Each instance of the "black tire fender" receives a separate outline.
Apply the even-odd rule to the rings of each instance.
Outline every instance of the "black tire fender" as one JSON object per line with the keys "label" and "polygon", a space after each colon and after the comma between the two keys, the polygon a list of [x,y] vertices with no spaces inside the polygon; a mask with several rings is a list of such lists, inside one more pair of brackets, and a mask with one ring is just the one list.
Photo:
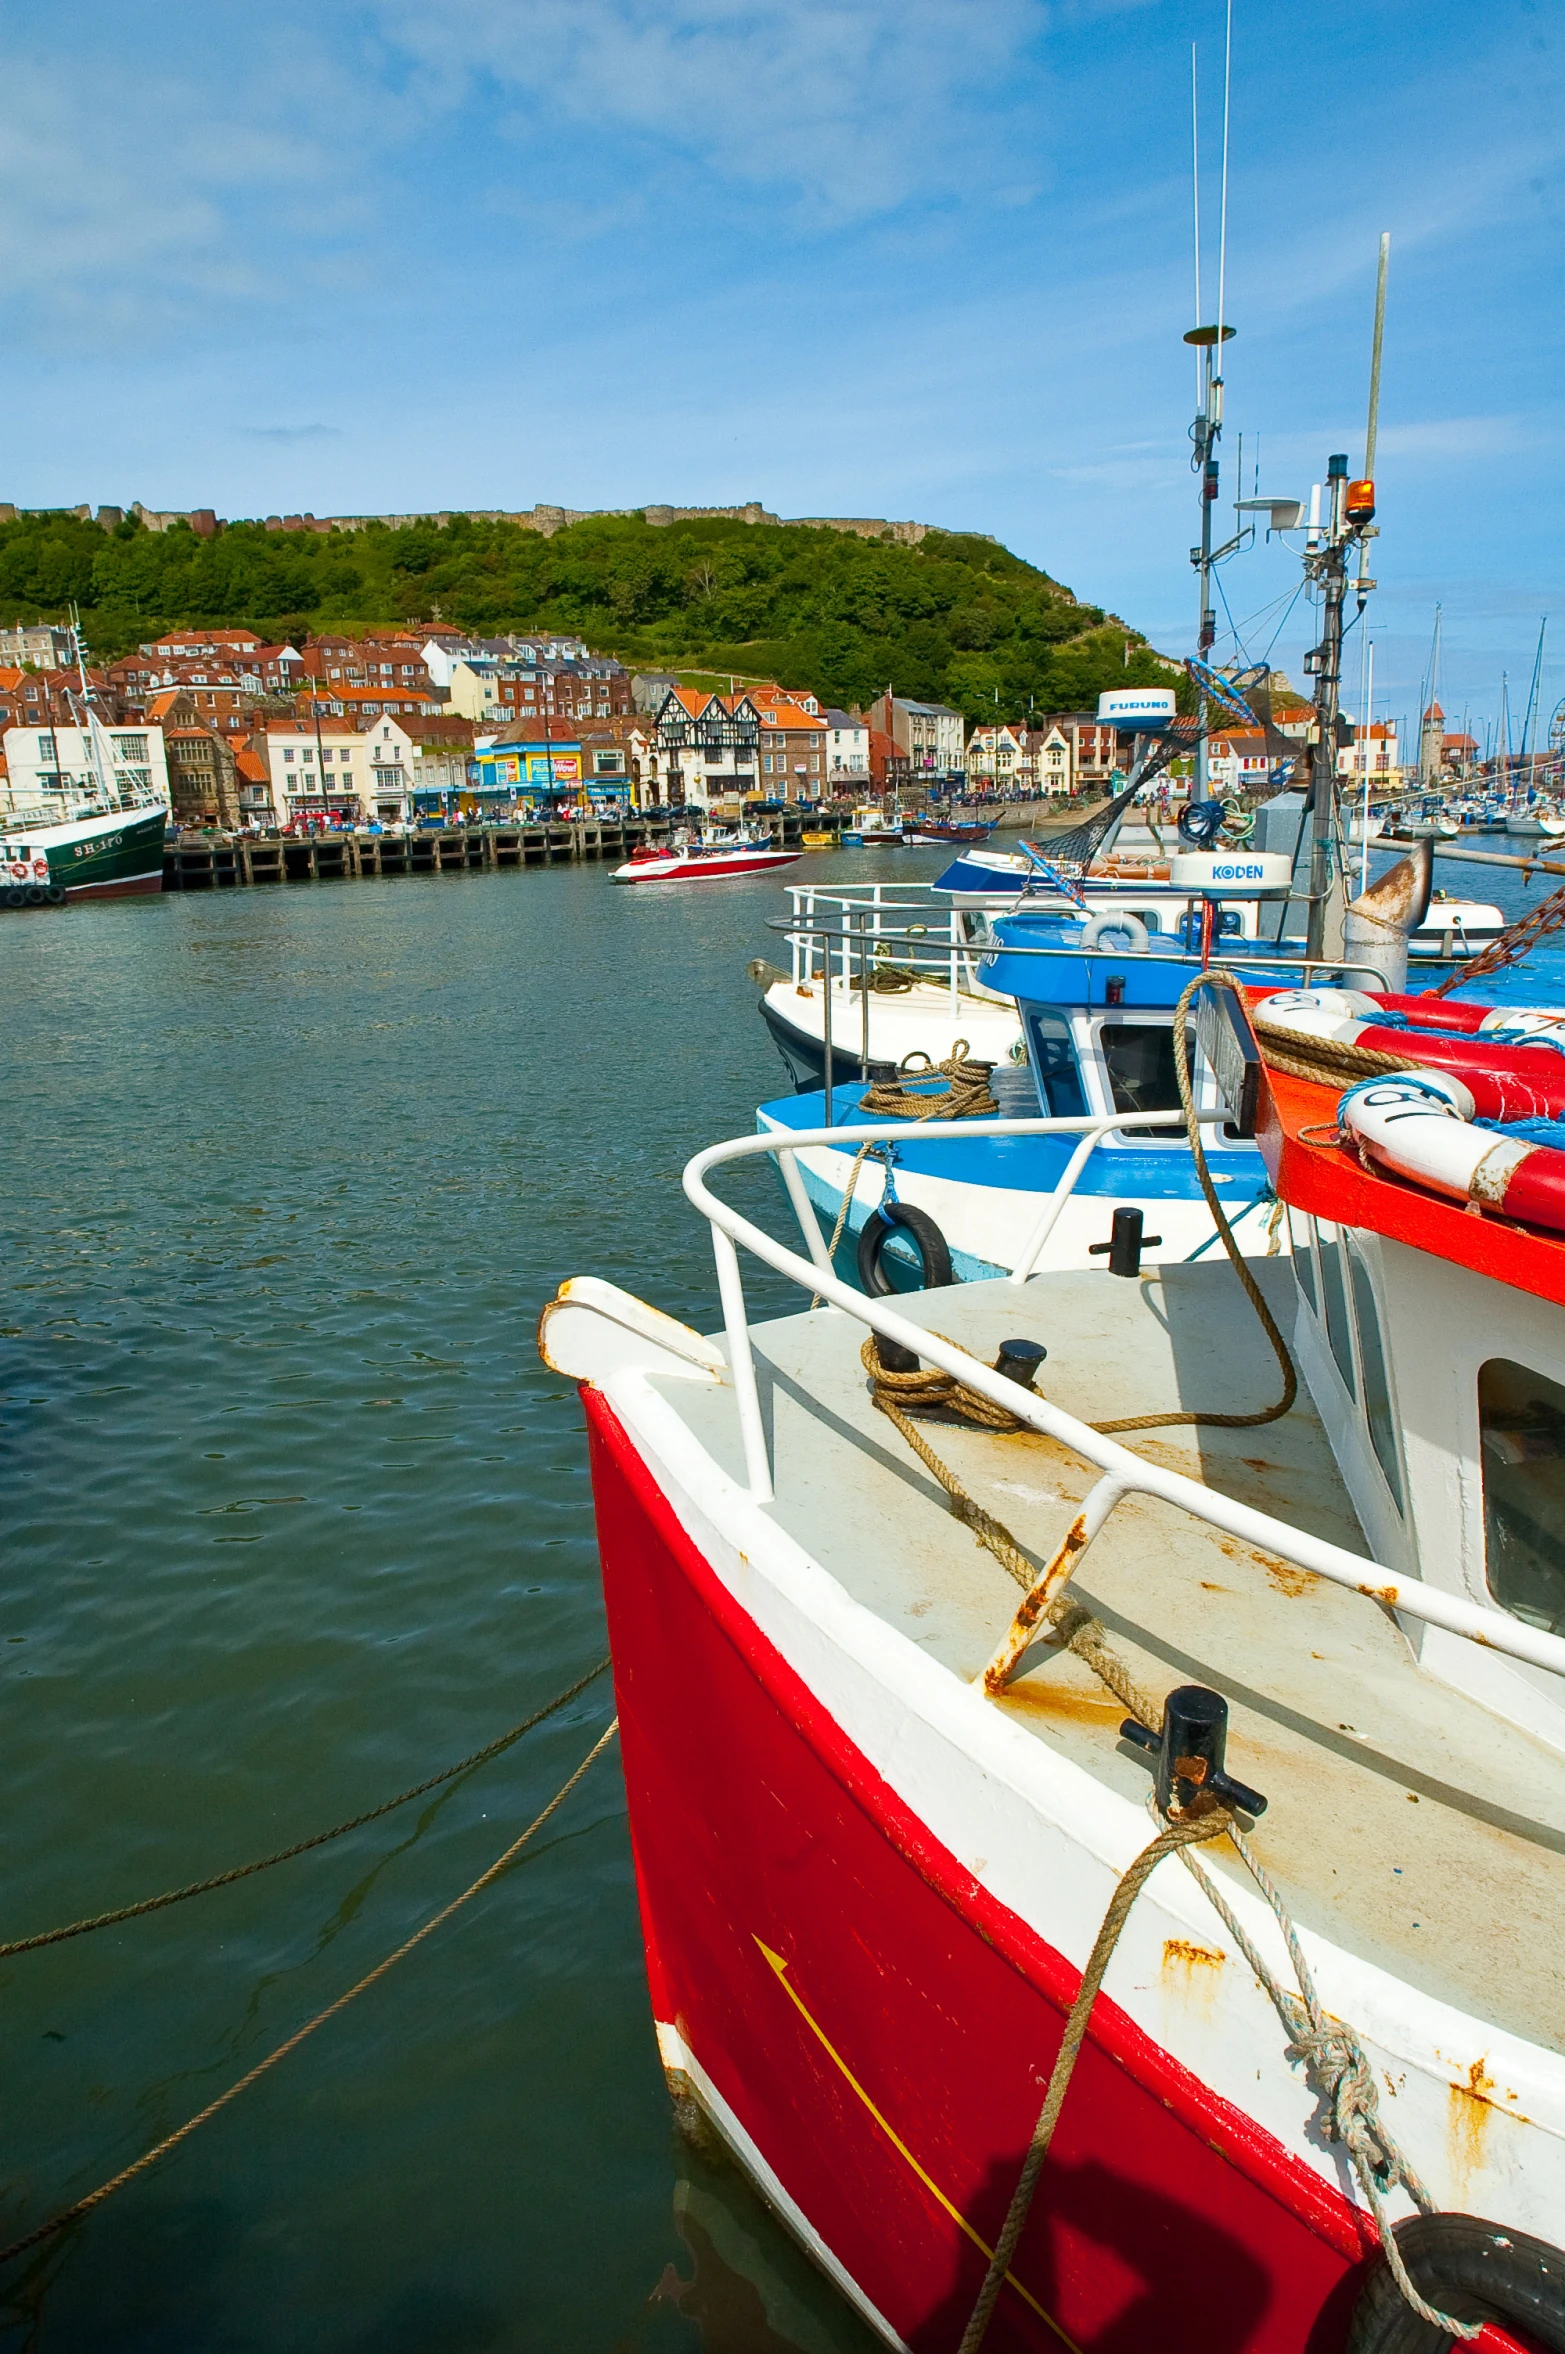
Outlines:
{"label": "black tire fender", "polygon": [[21,886],[11,885],[3,890],[3,903],[7,908],[20,909],[26,905],[26,892]]}
{"label": "black tire fender", "polygon": [[865,1220],[858,1237],[855,1263],[861,1287],[869,1297],[888,1297],[892,1288],[881,1266],[883,1252],[894,1231],[904,1234],[917,1250],[921,1268],[921,1289],[948,1287],[955,1279],[949,1247],[935,1220],[924,1211],[899,1201],[880,1204]]}
{"label": "black tire fender", "polygon": [[[1565,2354],[1565,2252],[1546,2242],[1464,2213],[1412,2217],[1394,2227],[1398,2247],[1416,2288],[1428,2303],[1459,2321],[1485,2321],[1514,2328],[1552,2354]],[[1419,2318],[1406,2303],[1384,2258],[1378,2258],[1354,2309],[1344,2354],[1442,2354],[1460,2342]]]}
{"label": "black tire fender", "polygon": [[26,887],[25,893],[26,903],[30,906],[41,906],[45,904],[47,899],[46,889],[43,885],[35,883]]}
{"label": "black tire fender", "polygon": [[66,888],[56,883],[51,883],[44,888],[44,898],[48,905],[57,906],[66,904],[68,896]]}

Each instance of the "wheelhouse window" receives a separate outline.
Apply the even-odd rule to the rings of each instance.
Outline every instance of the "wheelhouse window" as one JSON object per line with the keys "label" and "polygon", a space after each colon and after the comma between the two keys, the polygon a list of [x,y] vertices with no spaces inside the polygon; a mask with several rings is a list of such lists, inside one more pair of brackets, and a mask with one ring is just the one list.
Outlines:
{"label": "wheelhouse window", "polygon": [[[1114,1109],[1127,1112],[1181,1111],[1171,1022],[1103,1021],[1098,1026],[1097,1039]],[[1182,1117],[1169,1126],[1140,1131],[1139,1138],[1159,1138],[1184,1135]]]}
{"label": "wheelhouse window", "polygon": [[1318,1316],[1319,1311],[1309,1233],[1309,1220],[1289,1207],[1287,1214],[1290,1234],[1292,1263],[1296,1279],[1312,1314]]}
{"label": "wheelhouse window", "polygon": [[1159,1022],[1105,1022],[1100,1025],[1099,1038],[1115,1110],[1139,1112],[1179,1108],[1179,1099],[1172,1026]]}
{"label": "wheelhouse window", "polygon": [[1403,1510],[1403,1493],[1394,1409],[1376,1299],[1368,1267],[1352,1244],[1345,1244],[1350,1272],[1359,1348],[1363,1408],[1371,1443],[1399,1513]]}
{"label": "wheelhouse window", "polygon": [[1481,1368],[1478,1381],[1480,1447],[1484,1501],[1487,1580],[1495,1603],[1526,1623],[1555,1632],[1565,1632],[1565,1387],[1510,1360],[1491,1360]]}
{"label": "wheelhouse window", "polygon": [[1350,1396],[1356,1396],[1356,1389],[1348,1304],[1342,1259],[1342,1246],[1335,1228],[1319,1221],[1316,1227],[1319,1273],[1327,1334],[1333,1357]]}
{"label": "wheelhouse window", "polygon": [[1087,1114],[1088,1107],[1074,1044],[1065,1015],[1051,1008],[1033,1008],[1028,1011],[1027,1028],[1039,1093],[1045,1116],[1053,1118],[1079,1117]]}

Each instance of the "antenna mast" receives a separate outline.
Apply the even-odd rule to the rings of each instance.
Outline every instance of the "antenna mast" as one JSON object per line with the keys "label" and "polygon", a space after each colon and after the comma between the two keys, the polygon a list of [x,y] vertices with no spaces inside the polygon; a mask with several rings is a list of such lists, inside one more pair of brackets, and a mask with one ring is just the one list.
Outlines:
{"label": "antenna mast", "polygon": [[1305,562],[1306,577],[1319,589],[1322,606],[1321,638],[1305,658],[1305,671],[1316,678],[1315,715],[1311,748],[1311,870],[1306,955],[1315,958],[1340,953],[1346,906],[1346,885],[1337,854],[1338,816],[1338,734],[1344,613],[1349,555],[1356,553],[1358,576],[1354,584],[1360,612],[1374,583],[1367,576],[1367,547],[1375,512],[1375,489],[1367,466],[1377,438],[1380,364],[1389,237],[1383,234],[1380,249],[1366,442],[1366,475],[1351,483],[1346,453],[1329,457],[1324,513],[1318,485],[1312,494]]}
{"label": "antenna mast", "polygon": [[[1200,545],[1190,551],[1199,586],[1198,655],[1208,662],[1215,640],[1215,613],[1210,596],[1213,564],[1212,519],[1219,492],[1219,469],[1216,450],[1221,431],[1223,403],[1222,345],[1236,333],[1223,319],[1231,73],[1232,0],[1228,0],[1226,36],[1220,224],[1218,317],[1215,324],[1202,324],[1199,314],[1199,149],[1196,110],[1195,53],[1192,49],[1192,113],[1195,195],[1197,322],[1184,338],[1198,353],[1198,411],[1191,428],[1192,468],[1200,476],[1201,532]],[[1209,702],[1203,691],[1199,703],[1200,730],[1195,747],[1192,799],[1203,800],[1208,792],[1207,718]]]}

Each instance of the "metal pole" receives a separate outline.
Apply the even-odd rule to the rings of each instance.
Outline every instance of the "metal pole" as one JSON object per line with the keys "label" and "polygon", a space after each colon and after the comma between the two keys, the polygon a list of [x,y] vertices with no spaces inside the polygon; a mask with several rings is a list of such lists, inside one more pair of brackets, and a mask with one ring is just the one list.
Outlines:
{"label": "metal pole", "polygon": [[1336,858],[1337,782],[1337,733],[1346,574],[1343,510],[1347,476],[1347,457],[1334,454],[1328,461],[1329,514],[1326,524],[1326,543],[1315,565],[1323,590],[1322,638],[1314,653],[1317,679],[1315,740],[1312,745],[1312,837],[1310,899],[1306,952],[1311,959],[1337,955],[1340,949],[1341,909],[1328,910]]}
{"label": "metal pole", "polygon": [[1390,234],[1386,232],[1381,235],[1372,346],[1372,356],[1366,441],[1365,476],[1372,479],[1374,474],[1378,433],[1378,411]]}
{"label": "metal pole", "polygon": [[867,1088],[870,1078],[870,1021],[869,952],[864,913],[861,909],[856,915],[855,922],[860,944],[860,975],[862,1006],[861,1073],[863,1083]]}
{"label": "metal pole", "polygon": [[823,1003],[824,1109],[823,1124],[828,1127],[834,1125],[833,1101],[834,1071],[832,1015],[832,970],[830,932],[823,935],[823,964],[824,996]]}

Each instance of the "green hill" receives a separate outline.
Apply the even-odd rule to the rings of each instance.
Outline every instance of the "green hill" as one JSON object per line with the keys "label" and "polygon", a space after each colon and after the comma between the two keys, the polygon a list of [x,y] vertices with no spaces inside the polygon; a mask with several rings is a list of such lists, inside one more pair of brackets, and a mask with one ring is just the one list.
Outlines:
{"label": "green hill", "polygon": [[177,625],[250,626],[268,638],[441,619],[483,633],[544,627],[576,632],[632,665],[772,677],[842,705],[865,702],[890,684],[900,695],[952,703],[974,720],[1086,705],[1107,685],[1168,683],[1168,675],[1141,637],[1002,547],[982,538],[932,532],[914,546],[801,524],[759,525],[712,518],[652,527],[639,515],[590,517],[548,536],[511,524],[467,518],[317,534],[268,532],[260,523],[230,523],[206,540],[183,525],[153,533],[131,518],[110,533],[69,513],[42,512],[0,523],[0,620],[59,615],[75,599],[93,655],[106,660]]}

